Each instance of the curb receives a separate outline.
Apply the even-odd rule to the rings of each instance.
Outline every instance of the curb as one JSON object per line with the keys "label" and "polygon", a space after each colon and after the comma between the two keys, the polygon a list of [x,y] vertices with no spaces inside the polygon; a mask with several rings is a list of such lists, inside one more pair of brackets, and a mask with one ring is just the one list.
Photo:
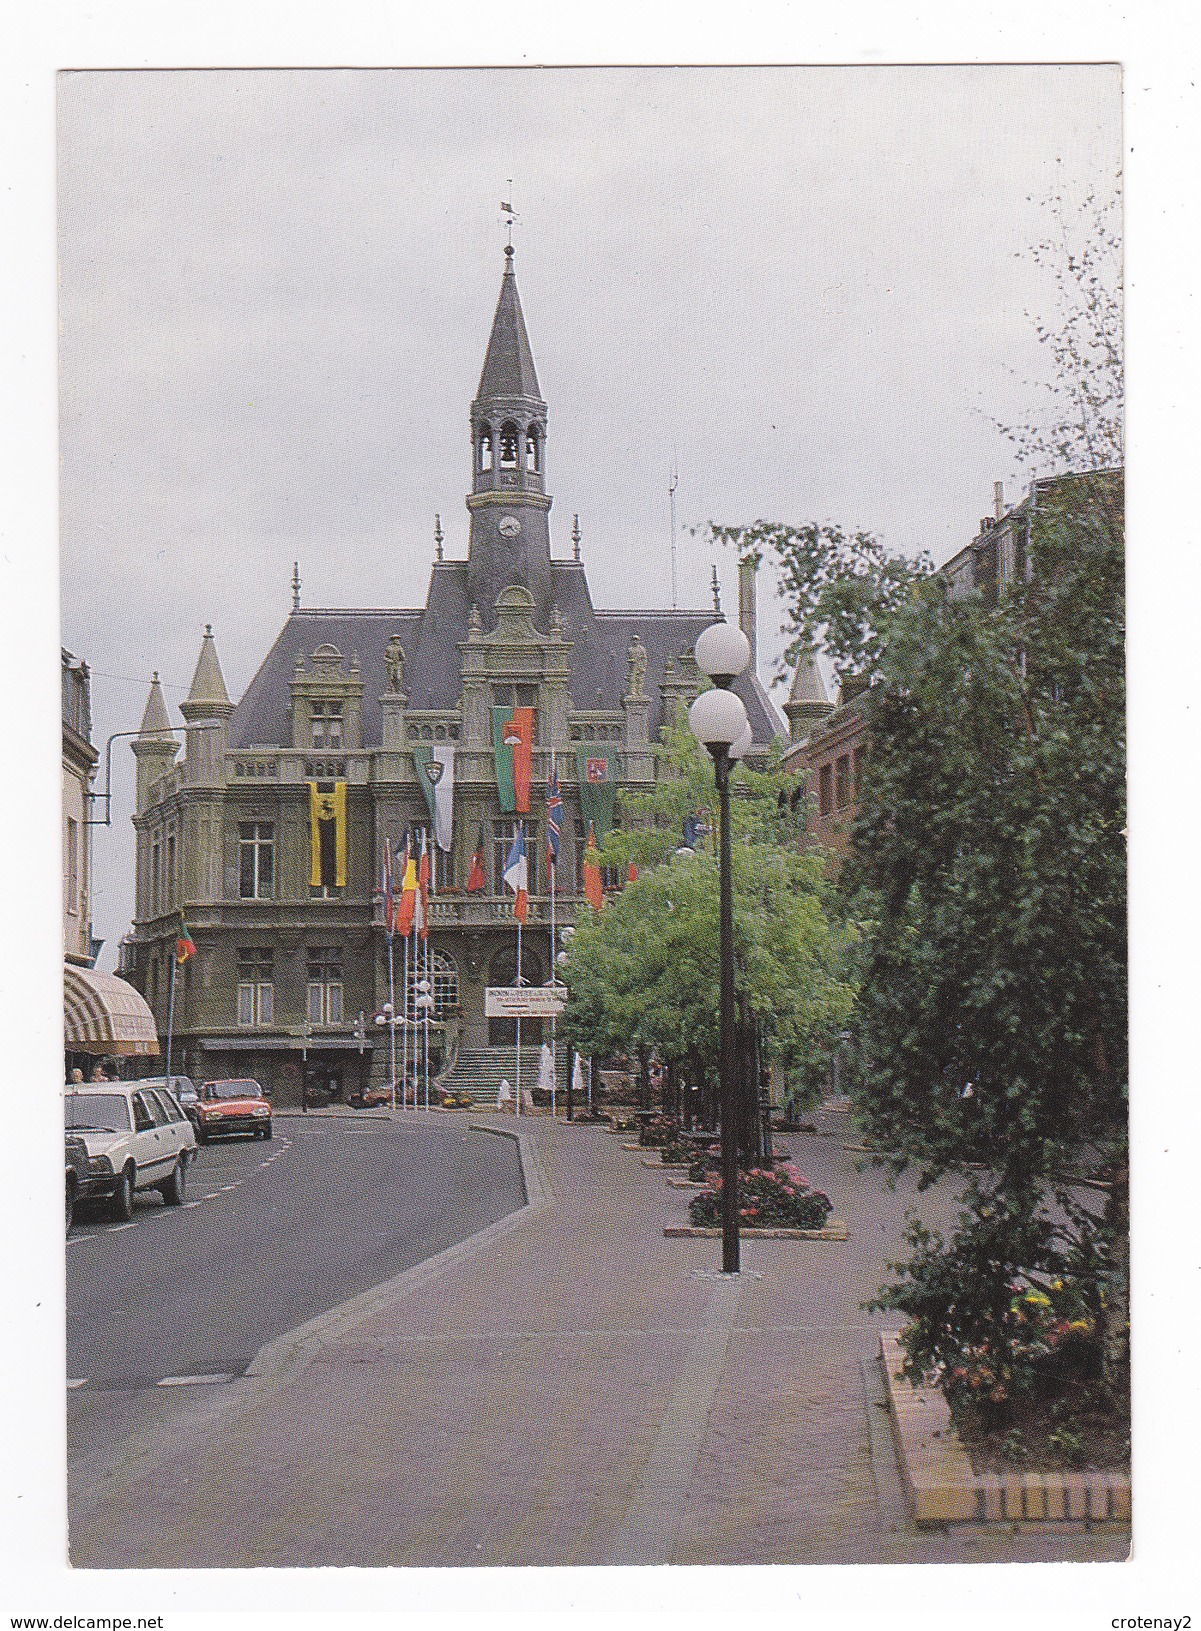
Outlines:
{"label": "curb", "polygon": [[529,1222],[547,1208],[554,1197],[532,1142],[515,1130],[480,1125],[475,1130],[513,1139],[517,1144],[526,1203],[434,1255],[264,1344],[227,1390],[196,1403],[186,1420],[155,1423],[136,1430],[115,1459],[112,1445],[103,1445],[100,1458],[86,1457],[68,1473],[75,1482],[74,1508],[77,1517],[85,1522],[100,1504],[113,1499],[121,1484],[134,1481],[162,1462],[188,1438],[199,1455],[207,1432],[218,1425],[227,1428],[251,1413],[260,1403],[286,1386],[294,1374],[309,1365],[332,1340],[340,1339],[378,1313],[437,1278],[441,1273]]}
{"label": "curb", "polygon": [[1114,1473],[1029,1472],[975,1474],[951,1418],[950,1409],[940,1389],[926,1385],[913,1386],[901,1372],[904,1356],[899,1332],[880,1332],[880,1356],[902,1477],[917,1526],[969,1522],[1046,1522],[1079,1521],[1130,1523],[1131,1488],[1129,1475]]}
{"label": "curb", "polygon": [[[753,1228],[740,1225],[739,1236],[759,1239],[787,1239],[819,1241],[846,1242],[850,1236],[847,1225],[838,1219],[821,1230],[810,1230],[786,1228]],[[719,1227],[680,1226],[670,1225],[663,1228],[664,1236],[674,1238],[721,1238],[724,1231]]]}

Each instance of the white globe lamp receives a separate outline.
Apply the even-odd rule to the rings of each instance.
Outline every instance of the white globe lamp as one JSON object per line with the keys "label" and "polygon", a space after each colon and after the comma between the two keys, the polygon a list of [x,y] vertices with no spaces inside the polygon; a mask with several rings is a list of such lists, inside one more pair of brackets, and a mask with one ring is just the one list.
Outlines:
{"label": "white globe lamp", "polygon": [[749,641],[740,629],[724,621],[718,621],[706,628],[696,642],[695,655],[698,666],[718,687],[724,689],[747,668],[751,657]]}
{"label": "white globe lamp", "polygon": [[749,727],[745,708],[741,700],[733,691],[716,687],[699,695],[689,708],[689,723],[694,735],[712,754],[727,753]]}

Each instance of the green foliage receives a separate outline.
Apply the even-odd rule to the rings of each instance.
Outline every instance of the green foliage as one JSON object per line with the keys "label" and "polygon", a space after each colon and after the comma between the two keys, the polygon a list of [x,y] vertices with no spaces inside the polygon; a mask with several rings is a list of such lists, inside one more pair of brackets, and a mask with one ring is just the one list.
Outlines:
{"label": "green foliage", "polygon": [[[780,1162],[773,1168],[756,1167],[739,1173],[738,1192],[740,1221],[745,1228],[777,1228],[822,1229],[831,1210],[830,1198],[821,1191],[812,1188],[809,1182],[792,1163]],[[706,1174],[706,1188],[691,1198],[689,1206],[690,1221],[696,1226],[713,1226],[721,1223],[722,1177],[716,1170]]]}
{"label": "green foliage", "polygon": [[[1126,1079],[1125,644],[1120,251],[1112,206],[1089,199],[1078,213],[1052,199],[1053,232],[1033,253],[1052,278],[1058,310],[1036,328],[1052,362],[1047,411],[1012,436],[1028,465],[1056,473],[1033,489],[1017,580],[984,597],[956,600],[926,559],[901,561],[868,534],[765,522],[710,530],[746,558],[773,555],[790,603],[791,654],[822,643],[839,673],[870,677],[868,754],[848,861],[839,879],[845,913],[858,928],[851,1075],[868,1130],[898,1168],[916,1162],[923,1182],[982,1165],[990,1177],[969,1187],[969,1206],[951,1243],[915,1231],[913,1255],[885,1300],[911,1314],[912,1355],[942,1364],[985,1343],[1010,1375],[1020,1374],[1004,1330],[1011,1277],[1073,1259],[1089,1292],[1111,1375],[1124,1366],[1126,1337]],[[1084,1203],[1066,1175],[1084,1165],[1109,1181],[1104,1212]]]}
{"label": "green foliage", "polygon": [[[719,1043],[718,867],[711,843],[692,854],[678,854],[684,816],[705,808],[714,800],[712,768],[690,733],[679,729],[667,733],[662,752],[663,779],[645,793],[621,795],[622,828],[610,833],[600,859],[623,869],[636,860],[640,876],[578,925],[564,973],[571,994],[560,1026],[571,1046],[597,1056],[646,1046],[668,1061],[709,1061],[716,1067]],[[732,791],[732,844],[736,978],[760,1021],[763,1050],[793,1090],[802,1091],[819,1077],[831,1038],[846,1022],[854,996],[842,969],[845,936],[834,930],[826,910],[827,887],[820,858],[800,852],[795,818],[781,794],[791,784],[780,769],[778,753],[763,773],[738,769]]]}

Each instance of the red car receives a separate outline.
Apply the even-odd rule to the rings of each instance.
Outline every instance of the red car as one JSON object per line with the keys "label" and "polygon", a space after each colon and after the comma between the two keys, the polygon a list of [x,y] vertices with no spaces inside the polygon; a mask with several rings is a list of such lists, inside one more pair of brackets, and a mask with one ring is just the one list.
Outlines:
{"label": "red car", "polygon": [[[394,1088],[390,1082],[367,1087],[362,1093],[351,1094],[348,1101],[352,1107],[366,1108],[392,1105]],[[399,1100],[399,1087],[396,1094]]]}
{"label": "red car", "polygon": [[241,1134],[267,1139],[272,1139],[271,1107],[259,1083],[252,1079],[228,1079],[205,1082],[200,1089],[194,1115],[198,1144],[206,1144],[214,1137]]}

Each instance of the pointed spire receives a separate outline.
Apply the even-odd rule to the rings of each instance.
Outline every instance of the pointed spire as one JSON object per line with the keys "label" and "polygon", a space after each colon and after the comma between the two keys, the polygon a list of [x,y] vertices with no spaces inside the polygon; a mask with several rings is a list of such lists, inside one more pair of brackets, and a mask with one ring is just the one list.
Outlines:
{"label": "pointed spire", "polygon": [[511,245],[505,247],[506,266],[478,390],[477,401],[493,398],[522,398],[542,402],[531,348],[518,294],[514,268],[514,252]]}
{"label": "pointed spire", "polygon": [[300,596],[301,584],[298,561],[294,561],[294,566],[291,585],[292,589],[292,611],[298,611],[302,608]]}
{"label": "pointed spire", "polygon": [[168,714],[158,673],[156,670],[153,675],[147,702],[141,723],[138,740],[146,740],[164,738],[173,742]]}
{"label": "pointed spire", "polygon": [[436,513],[434,535],[436,554],[436,560],[440,563],[443,559],[443,545],[444,537],[440,520],[440,513]]}
{"label": "pointed spire", "polygon": [[820,704],[828,706],[830,700],[816,660],[816,651],[812,648],[806,648],[799,656],[788,700],[792,703]]}
{"label": "pointed spire", "polygon": [[188,721],[208,716],[226,717],[234,709],[227,692],[215,646],[211,625],[206,625],[204,637],[188,697],[180,708]]}
{"label": "pointed spire", "polygon": [[573,527],[571,535],[573,544],[574,556],[574,560],[578,563],[581,559],[581,544],[582,536],[580,528],[578,512],[573,516]]}

